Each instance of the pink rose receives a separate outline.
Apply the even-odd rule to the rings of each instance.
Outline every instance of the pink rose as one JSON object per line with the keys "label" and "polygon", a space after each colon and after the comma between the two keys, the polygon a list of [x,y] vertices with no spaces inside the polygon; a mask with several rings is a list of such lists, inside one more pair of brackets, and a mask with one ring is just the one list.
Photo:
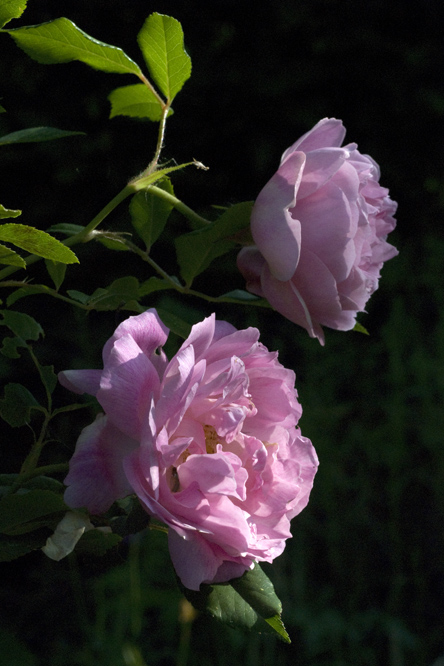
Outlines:
{"label": "pink rose", "polygon": [[103,370],[70,370],[60,373],[59,379],[64,386],[78,393],[86,392],[96,396],[104,411],[79,437],[66,482],[65,502],[72,508],[87,507],[92,514],[105,512],[116,499],[135,493],[146,510],[169,527],[169,549],[177,573],[186,587],[197,590],[201,583],[223,582],[239,576],[257,560],[270,562],[283,551],[286,539],[290,537],[290,520],[306,506],[318,463],[313,446],[296,426],[302,413],[294,386],[295,374],[278,363],[277,353],[271,353],[260,343],[258,329],[237,330],[227,322],[216,321],[214,315],[197,324],[175,356],[169,362],[162,349],[169,332],[153,309],[121,323],[103,349]]}
{"label": "pink rose", "polygon": [[360,153],[355,143],[341,147],[346,132],[340,120],[325,118],[283,153],[279,169],[261,191],[254,205],[251,220],[251,231],[256,245],[242,249],[238,256],[238,267],[246,280],[248,290],[267,299],[274,308],[290,320],[306,328],[311,337],[316,337],[324,344],[322,325],[341,330],[349,330],[354,327],[357,312],[363,311],[368,298],[377,288],[383,262],[397,255],[397,250],[385,241],[388,234],[396,225],[393,215],[398,205],[388,197],[388,190],[379,185],[380,170],[373,159]]}

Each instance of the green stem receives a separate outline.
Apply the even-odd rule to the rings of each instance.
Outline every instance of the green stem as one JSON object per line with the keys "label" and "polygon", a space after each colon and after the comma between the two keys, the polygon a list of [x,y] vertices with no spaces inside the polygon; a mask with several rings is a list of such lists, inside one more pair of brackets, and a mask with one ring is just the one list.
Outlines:
{"label": "green stem", "polygon": [[193,223],[195,228],[205,228],[211,222],[198,214],[176,197],[168,192],[152,184],[148,189],[151,193],[169,203]]}
{"label": "green stem", "polygon": [[216,297],[208,295],[190,288],[191,287],[182,285],[171,276],[149,256],[147,252],[134,245],[131,241],[125,240],[125,245],[132,251],[139,256],[155,270],[164,280],[170,284],[171,288],[179,292],[180,294],[194,296],[202,299],[208,302],[215,303],[228,303],[244,305],[252,305],[258,307],[270,308],[271,307],[265,299],[247,301],[230,297],[216,296]]}
{"label": "green stem", "polygon": [[46,476],[59,473],[66,473],[69,469],[69,463],[60,463],[58,464],[52,464],[34,468],[35,469],[31,471],[26,473],[21,473],[14,483],[12,484],[8,494],[12,494],[17,491],[21,487],[29,480],[38,476]]}
{"label": "green stem", "polygon": [[[121,202],[136,191],[132,185],[127,185],[100,211],[82,231],[62,242],[65,246],[70,247],[82,242],[87,242],[94,237],[93,232],[97,227]],[[0,271],[0,280],[19,270],[20,267],[13,266],[10,266]],[[25,260],[26,265],[29,266],[43,258],[36,255],[29,255]]]}
{"label": "green stem", "polygon": [[26,458],[22,466],[20,471],[20,475],[24,475],[26,476],[33,473],[37,466],[38,461],[42,450],[45,444],[45,436],[48,425],[51,419],[51,414],[46,411],[45,417],[38,440],[34,442],[30,452]]}

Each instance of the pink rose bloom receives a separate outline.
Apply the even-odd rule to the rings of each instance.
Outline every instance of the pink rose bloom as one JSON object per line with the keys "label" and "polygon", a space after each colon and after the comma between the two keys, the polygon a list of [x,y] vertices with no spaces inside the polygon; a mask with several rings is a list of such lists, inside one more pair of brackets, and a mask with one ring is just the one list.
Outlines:
{"label": "pink rose bloom", "polygon": [[354,328],[357,312],[363,311],[370,296],[377,288],[382,264],[399,252],[386,241],[387,234],[394,229],[396,223],[393,217],[398,205],[388,197],[388,190],[379,185],[380,169],[371,157],[361,154],[354,143],[341,147],[345,134],[341,120],[325,118],[283,153],[279,169],[261,191],[254,205],[251,220],[251,231],[256,245],[243,248],[238,256],[238,267],[246,280],[248,290],[267,299],[274,308],[290,320],[306,328],[311,337],[316,337],[324,344],[322,325],[341,330]]}
{"label": "pink rose bloom", "polygon": [[169,527],[169,549],[177,573],[186,587],[197,590],[201,583],[224,582],[242,574],[257,561],[271,561],[283,551],[286,539],[290,537],[290,522],[307,504],[318,462],[311,441],[302,436],[297,424],[302,412],[294,386],[295,374],[278,363],[277,353],[271,353],[260,343],[258,329],[237,330],[227,322],[216,321],[214,315],[195,325],[177,354],[169,362],[162,349],[169,332],[153,309],[121,323],[103,348],[103,370],[69,370],[59,374],[60,383],[71,390],[95,395],[105,412],[81,432],[66,480],[65,502],[72,508],[87,507],[93,515],[106,511],[116,499],[135,493],[146,511]]}

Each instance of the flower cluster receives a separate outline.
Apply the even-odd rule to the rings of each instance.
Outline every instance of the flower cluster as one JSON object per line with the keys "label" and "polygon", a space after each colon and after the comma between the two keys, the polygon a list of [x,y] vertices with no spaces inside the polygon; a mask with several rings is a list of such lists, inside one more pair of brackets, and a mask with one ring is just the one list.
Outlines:
{"label": "flower cluster", "polygon": [[270,562],[283,551],[286,539],[290,537],[290,522],[307,504],[318,462],[313,446],[297,427],[301,411],[294,386],[295,374],[278,363],[277,353],[270,352],[260,343],[258,329],[237,330],[227,322],[217,321],[213,315],[193,327],[188,338],[169,362],[162,349],[169,332],[153,309],[121,323],[103,348],[103,370],[69,370],[59,374],[60,383],[78,393],[86,392],[96,396],[104,412],[80,434],[66,481],[65,501],[72,508],[87,507],[93,515],[106,511],[116,499],[135,493],[146,511],[169,527],[169,549],[177,573],[186,587],[197,590],[201,583],[224,582],[240,575],[258,561]]}
{"label": "flower cluster", "polygon": [[346,132],[340,120],[325,118],[284,152],[279,169],[262,190],[257,198],[252,212],[251,229],[255,245],[242,249],[238,257],[238,266],[247,282],[247,287],[252,293],[265,297],[274,308],[290,320],[307,329],[311,337],[316,337],[324,344],[322,325],[339,330],[349,330],[354,327],[357,312],[364,310],[367,300],[376,289],[383,263],[397,254],[397,250],[386,242],[387,234],[395,228],[394,214],[397,206],[389,197],[388,190],[379,185],[380,169],[371,157],[361,154],[354,143],[341,147]]}

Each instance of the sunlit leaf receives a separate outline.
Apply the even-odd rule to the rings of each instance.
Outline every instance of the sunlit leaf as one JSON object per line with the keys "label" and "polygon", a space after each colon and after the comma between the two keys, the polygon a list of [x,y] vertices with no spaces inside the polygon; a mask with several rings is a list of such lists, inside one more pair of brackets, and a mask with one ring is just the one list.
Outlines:
{"label": "sunlit leaf", "polygon": [[[155,196],[150,190],[137,192],[132,198],[129,207],[133,226],[145,244],[148,251],[160,235],[164,228],[170,213],[173,207],[170,203]],[[171,194],[174,194],[173,186],[168,178],[164,178],[156,186]]]}
{"label": "sunlit leaf", "polygon": [[27,0],[2,0],[0,4],[0,28],[7,24],[10,20],[20,17],[26,8]]}
{"label": "sunlit leaf", "polygon": [[224,623],[234,628],[256,631],[260,633],[271,633],[278,636],[282,640],[289,644],[290,640],[280,618],[281,604],[274,591],[274,587],[257,563],[254,568],[248,571],[241,577],[224,584],[208,585],[202,584],[198,592],[183,589],[185,596],[197,609],[205,612]]}
{"label": "sunlit leaf", "polygon": [[48,259],[61,262],[66,264],[79,263],[76,255],[59,241],[45,232],[26,225],[11,223],[0,224],[0,240],[9,242],[32,254]]}
{"label": "sunlit leaf", "polygon": [[366,335],[370,335],[368,331],[364,326],[357,322],[356,322],[353,329],[352,329],[353,331],[362,333]]}
{"label": "sunlit leaf", "polygon": [[19,143],[40,142],[58,139],[78,135],[86,135],[86,132],[61,130],[56,128],[46,127],[35,127],[14,132],[0,137],[0,145],[14,144]]}
{"label": "sunlit leaf", "polygon": [[[142,84],[129,85],[117,88],[109,94],[108,99],[111,104],[110,118],[120,115],[132,117],[147,118],[153,121],[160,121],[162,113],[162,106],[158,97],[146,85]],[[169,115],[173,112],[170,108]]]}
{"label": "sunlit leaf", "polygon": [[50,22],[35,26],[23,27],[8,31],[11,36],[28,55],[38,62],[44,64],[64,63],[76,60],[83,62],[96,69],[111,73],[134,74],[138,76],[142,73],[139,66],[124,53],[122,49],[99,41],[88,35],[66,18],[62,17]]}
{"label": "sunlit leaf", "polygon": [[21,215],[21,210],[6,209],[3,205],[0,204],[0,219],[11,218],[15,218]]}
{"label": "sunlit leaf", "polygon": [[155,13],[148,17],[137,37],[138,42],[153,79],[170,103],[191,74],[191,60],[184,48],[182,26],[175,18]]}
{"label": "sunlit leaf", "polygon": [[20,267],[21,268],[26,268],[26,264],[23,258],[11,249],[1,244],[0,245],[0,263],[3,264]]}

